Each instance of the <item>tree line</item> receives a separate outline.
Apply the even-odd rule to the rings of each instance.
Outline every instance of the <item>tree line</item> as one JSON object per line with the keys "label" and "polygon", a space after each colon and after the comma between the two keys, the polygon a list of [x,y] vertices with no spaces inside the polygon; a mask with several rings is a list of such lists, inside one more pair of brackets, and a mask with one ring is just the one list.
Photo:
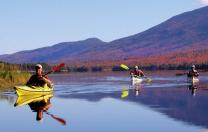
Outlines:
{"label": "tree line", "polygon": [[[84,66],[73,66],[67,65],[59,71],[57,72],[95,72],[112,71],[126,71],[119,66],[120,65],[112,66],[94,66],[90,67]],[[157,70],[186,70],[190,69],[191,65],[192,64],[188,64],[184,63],[185,64],[171,64],[153,65],[144,65],[144,66],[139,64],[138,65],[141,69],[146,70],[152,71]],[[35,68],[35,64],[14,64],[2,62],[0,62],[0,71],[11,71],[28,72],[34,72]],[[198,69],[204,70],[208,70],[208,65],[207,63],[205,64],[197,64],[196,67]],[[45,63],[41,63],[44,69],[44,71],[48,71],[51,70],[54,65],[50,65]],[[133,65],[132,64],[128,66],[130,67],[128,68],[133,69],[133,67],[138,64]]]}

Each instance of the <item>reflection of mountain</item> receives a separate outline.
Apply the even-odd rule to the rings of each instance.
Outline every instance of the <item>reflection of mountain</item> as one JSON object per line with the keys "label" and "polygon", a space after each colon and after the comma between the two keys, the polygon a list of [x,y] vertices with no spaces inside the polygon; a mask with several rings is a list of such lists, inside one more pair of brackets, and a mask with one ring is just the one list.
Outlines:
{"label": "reflection of mountain", "polygon": [[[208,96],[206,96],[207,92],[205,93],[198,91],[196,96],[194,97],[193,97],[187,87],[181,87],[179,88],[162,88],[164,89],[156,88],[157,89],[151,88],[143,90],[142,91],[139,96],[135,96],[135,93],[131,93],[134,91],[130,91],[130,93],[128,97],[121,100],[126,101],[134,102],[137,104],[143,104],[157,111],[167,115],[168,116],[177,120],[181,120],[181,121],[197,125],[208,127],[208,111],[207,113],[208,106],[207,99],[208,101]],[[104,98],[113,98],[120,99],[121,94],[120,92],[116,92],[114,93],[102,93],[86,94],[82,94],[72,95],[74,94],[66,95],[59,95],[57,96],[61,98],[74,99],[82,99],[90,101],[98,101]]]}
{"label": "reflection of mountain", "polygon": [[[108,43],[100,40],[96,38],[87,39],[82,41],[72,42],[65,42],[54,45],[50,47],[46,47],[28,51],[23,51],[19,52],[9,55],[1,55],[0,60],[9,62],[14,63],[20,63],[43,62],[52,63],[65,62],[69,64],[84,65],[96,65],[96,63],[103,65],[115,65],[115,63],[119,64],[119,61],[124,61],[127,63],[138,63],[143,62],[140,64],[164,64],[171,63],[169,64],[188,63],[207,63],[208,49],[208,7],[204,7],[199,9],[181,14],[174,17],[162,23],[143,32],[123,38],[118,39]],[[138,62],[138,58],[141,60]]]}
{"label": "reflection of mountain", "polygon": [[[208,117],[207,108],[208,110],[208,103],[207,105],[206,101],[208,98],[205,94],[201,93],[195,97],[193,97],[187,89],[186,91],[182,90],[180,90],[185,88],[181,88],[181,89],[170,89],[162,91],[153,90],[149,91],[151,90],[146,91],[146,97],[143,97],[138,101],[146,105],[151,106],[157,110],[171,117],[172,118],[197,125],[200,125],[208,127],[208,119],[205,117]],[[178,91],[174,93],[174,90]],[[150,92],[150,94],[147,93]]]}
{"label": "reflection of mountain", "polygon": [[76,99],[81,99],[94,102],[97,102],[104,98],[108,98],[109,96],[109,98],[120,97],[120,93],[89,93],[85,94],[72,94],[66,95],[68,94],[60,95],[62,94],[56,96],[58,97],[68,99],[74,99],[78,98]]}

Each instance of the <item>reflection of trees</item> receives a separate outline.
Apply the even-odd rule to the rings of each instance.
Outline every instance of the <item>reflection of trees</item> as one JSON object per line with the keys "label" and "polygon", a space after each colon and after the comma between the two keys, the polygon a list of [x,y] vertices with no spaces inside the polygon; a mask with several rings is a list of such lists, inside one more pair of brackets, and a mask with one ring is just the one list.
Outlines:
{"label": "reflection of trees", "polygon": [[9,95],[1,95],[0,93],[0,101],[5,101],[3,100],[8,101],[9,104],[13,105],[16,99],[16,97]]}

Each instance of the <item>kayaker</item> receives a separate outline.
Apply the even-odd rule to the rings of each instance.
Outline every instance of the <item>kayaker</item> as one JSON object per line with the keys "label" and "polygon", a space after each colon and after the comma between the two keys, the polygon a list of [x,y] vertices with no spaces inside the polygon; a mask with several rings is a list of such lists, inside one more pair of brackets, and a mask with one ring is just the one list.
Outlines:
{"label": "kayaker", "polygon": [[48,87],[52,87],[52,83],[48,78],[48,77],[43,75],[42,72],[42,65],[38,64],[36,64],[35,69],[36,73],[33,75],[31,77],[27,83],[25,84],[28,86],[39,86],[43,87],[47,84]]}
{"label": "kayaker", "polygon": [[195,69],[195,65],[192,65],[191,69],[188,73],[187,76],[190,77],[198,77],[199,75],[198,71]]}
{"label": "kayaker", "polygon": [[131,76],[135,76],[142,77],[144,76],[144,72],[141,70],[140,70],[138,66],[135,66],[134,71],[132,71],[130,72]]}

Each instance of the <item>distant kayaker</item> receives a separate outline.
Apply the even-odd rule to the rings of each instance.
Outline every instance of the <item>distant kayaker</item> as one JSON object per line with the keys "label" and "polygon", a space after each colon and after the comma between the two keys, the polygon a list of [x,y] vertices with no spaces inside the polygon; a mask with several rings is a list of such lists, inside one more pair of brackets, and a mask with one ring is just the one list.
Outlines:
{"label": "distant kayaker", "polygon": [[48,77],[43,75],[42,72],[42,65],[38,64],[36,64],[35,69],[36,73],[34,75],[33,74],[29,80],[26,84],[28,86],[38,86],[43,87],[47,84],[48,87],[52,87],[52,83],[48,78]]}
{"label": "distant kayaker", "polygon": [[198,71],[195,69],[195,65],[192,65],[191,69],[188,73],[187,76],[190,77],[198,77],[199,75]]}
{"label": "distant kayaker", "polygon": [[130,72],[131,76],[135,76],[142,77],[144,76],[144,72],[141,70],[140,70],[138,66],[135,66],[134,70]]}

